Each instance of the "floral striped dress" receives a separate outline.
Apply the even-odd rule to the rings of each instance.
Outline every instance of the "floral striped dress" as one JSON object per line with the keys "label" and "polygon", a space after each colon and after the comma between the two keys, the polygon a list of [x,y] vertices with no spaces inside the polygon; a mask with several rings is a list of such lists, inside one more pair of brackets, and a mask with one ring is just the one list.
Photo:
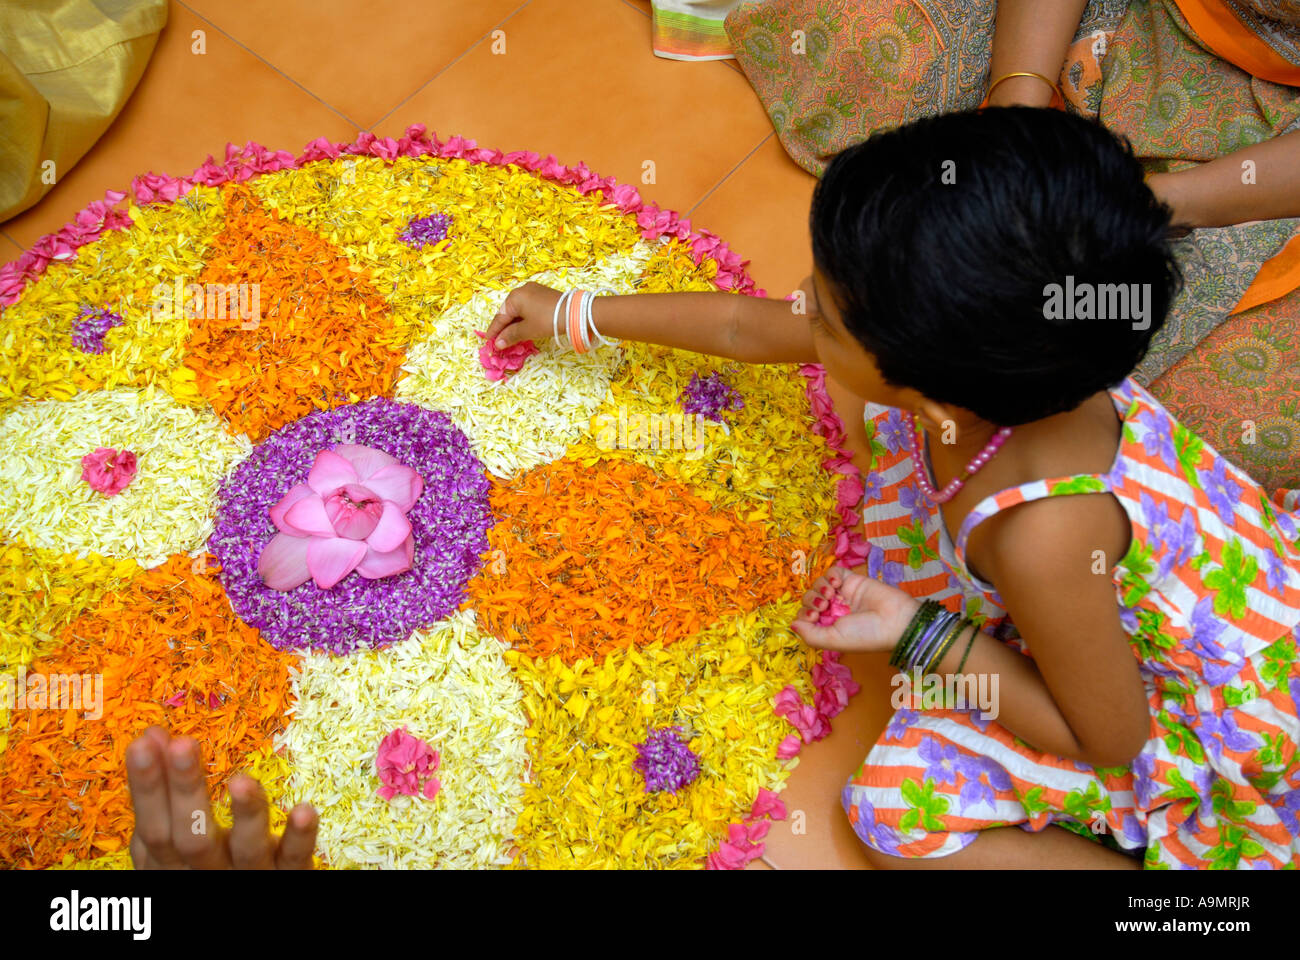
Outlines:
{"label": "floral striped dress", "polygon": [[991,587],[976,580],[965,566],[964,547],[973,527],[1000,509],[1047,496],[1110,491],[1132,521],[1133,539],[1128,553],[1111,571],[1119,613],[1139,663],[1150,706],[1151,738],[1129,767],[1100,768],[1039,752],[975,709],[899,709],[843,792],[843,805],[858,836],[875,850],[902,857],[942,857],[964,848],[985,828],[1013,825],[1034,833],[1054,823],[1145,859],[1147,868],[1295,868],[1300,862],[1300,659],[1300,541],[1296,493],[1280,494],[1271,502],[1261,487],[1175,421],[1149,393],[1129,378],[1110,392],[1123,422],[1123,437],[1109,473],[1031,482],[987,498],[969,514],[953,544],[939,513],[916,488],[907,440],[908,422],[900,411],[869,404],[865,419],[874,457],[864,499],[869,573],[919,596],[930,596],[984,623],[984,629],[1031,657]]}

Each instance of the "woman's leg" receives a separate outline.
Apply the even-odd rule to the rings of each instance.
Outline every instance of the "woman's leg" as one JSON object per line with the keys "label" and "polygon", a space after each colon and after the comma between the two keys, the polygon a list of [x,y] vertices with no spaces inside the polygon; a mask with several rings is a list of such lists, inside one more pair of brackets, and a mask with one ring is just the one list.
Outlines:
{"label": "woman's leg", "polygon": [[951,855],[930,859],[895,857],[864,846],[867,859],[878,869],[1104,869],[1137,870],[1143,869],[1143,861],[1061,828],[1048,828],[1036,833],[1026,832],[1014,826],[985,829],[965,848]]}

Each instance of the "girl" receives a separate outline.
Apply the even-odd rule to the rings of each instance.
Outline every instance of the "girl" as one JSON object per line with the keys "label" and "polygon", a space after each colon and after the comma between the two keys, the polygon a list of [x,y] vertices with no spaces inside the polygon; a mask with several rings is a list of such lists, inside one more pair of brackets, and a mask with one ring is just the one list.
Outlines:
{"label": "girl", "polygon": [[[817,188],[811,216],[815,270],[805,285],[814,305],[806,326],[784,302],[695,294],[597,298],[591,314],[601,335],[644,340],[752,362],[819,361],[845,391],[871,400],[864,413],[875,447],[863,505],[869,542],[867,575],[836,569],[816,584],[793,628],[810,644],[842,650],[894,650],[929,596],[962,615],[920,624],[896,659],[942,674],[998,675],[996,721],[976,710],[901,709],[844,790],[844,809],[878,866],[1279,867],[1300,863],[1300,671],[1295,650],[1300,613],[1300,560],[1294,498],[1271,504],[1261,487],[1180,425],[1128,376],[1162,322],[1178,282],[1168,242],[1169,211],[1154,198],[1131,151],[1094,123],[1045,109],[1004,108],[926,119],[872,138],[837,155]],[[531,283],[511,293],[488,332],[501,346],[550,335],[559,293]],[[1102,290],[1131,292],[1128,314],[1102,309]],[[851,610],[831,626],[815,623],[833,598]],[[1062,290],[1073,290],[1074,310],[1059,303]],[[1043,829],[1057,821],[1081,834]]]}

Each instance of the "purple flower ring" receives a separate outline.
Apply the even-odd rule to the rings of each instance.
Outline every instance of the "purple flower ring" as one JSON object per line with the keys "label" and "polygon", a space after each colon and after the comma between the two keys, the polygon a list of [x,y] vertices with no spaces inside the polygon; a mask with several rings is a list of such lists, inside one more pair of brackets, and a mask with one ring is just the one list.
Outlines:
{"label": "purple flower ring", "polygon": [[[274,432],[222,482],[210,550],[221,563],[220,577],[235,612],[277,649],[321,648],[337,655],[397,642],[453,613],[465,599],[465,584],[475,573],[488,546],[487,530],[493,522],[488,496],[489,482],[464,433],[442,412],[379,398],[313,413]],[[284,592],[266,585],[258,571],[259,555],[277,533],[269,512],[293,486],[304,482],[319,452],[347,443],[378,449],[415,470],[424,481],[423,491],[406,515],[414,542],[411,568],[398,575],[369,579],[354,571],[326,590],[311,580]]]}

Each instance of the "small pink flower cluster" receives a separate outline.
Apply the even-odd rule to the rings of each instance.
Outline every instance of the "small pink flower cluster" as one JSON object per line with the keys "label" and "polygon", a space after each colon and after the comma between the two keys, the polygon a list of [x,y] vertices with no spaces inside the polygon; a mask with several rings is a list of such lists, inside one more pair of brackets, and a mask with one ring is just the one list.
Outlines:
{"label": "small pink flower cluster", "polygon": [[377,792],[382,799],[391,800],[395,795],[420,796],[430,800],[435,798],[441,787],[439,779],[434,775],[440,765],[440,755],[425,742],[407,732],[404,726],[394,730],[381,741],[376,762],[378,775],[382,785]]}
{"label": "small pink flower cluster", "polygon": [[116,496],[129,485],[137,473],[137,460],[135,454],[129,451],[101,447],[81,458],[82,470],[81,479],[88,483],[92,488],[108,497]]}

